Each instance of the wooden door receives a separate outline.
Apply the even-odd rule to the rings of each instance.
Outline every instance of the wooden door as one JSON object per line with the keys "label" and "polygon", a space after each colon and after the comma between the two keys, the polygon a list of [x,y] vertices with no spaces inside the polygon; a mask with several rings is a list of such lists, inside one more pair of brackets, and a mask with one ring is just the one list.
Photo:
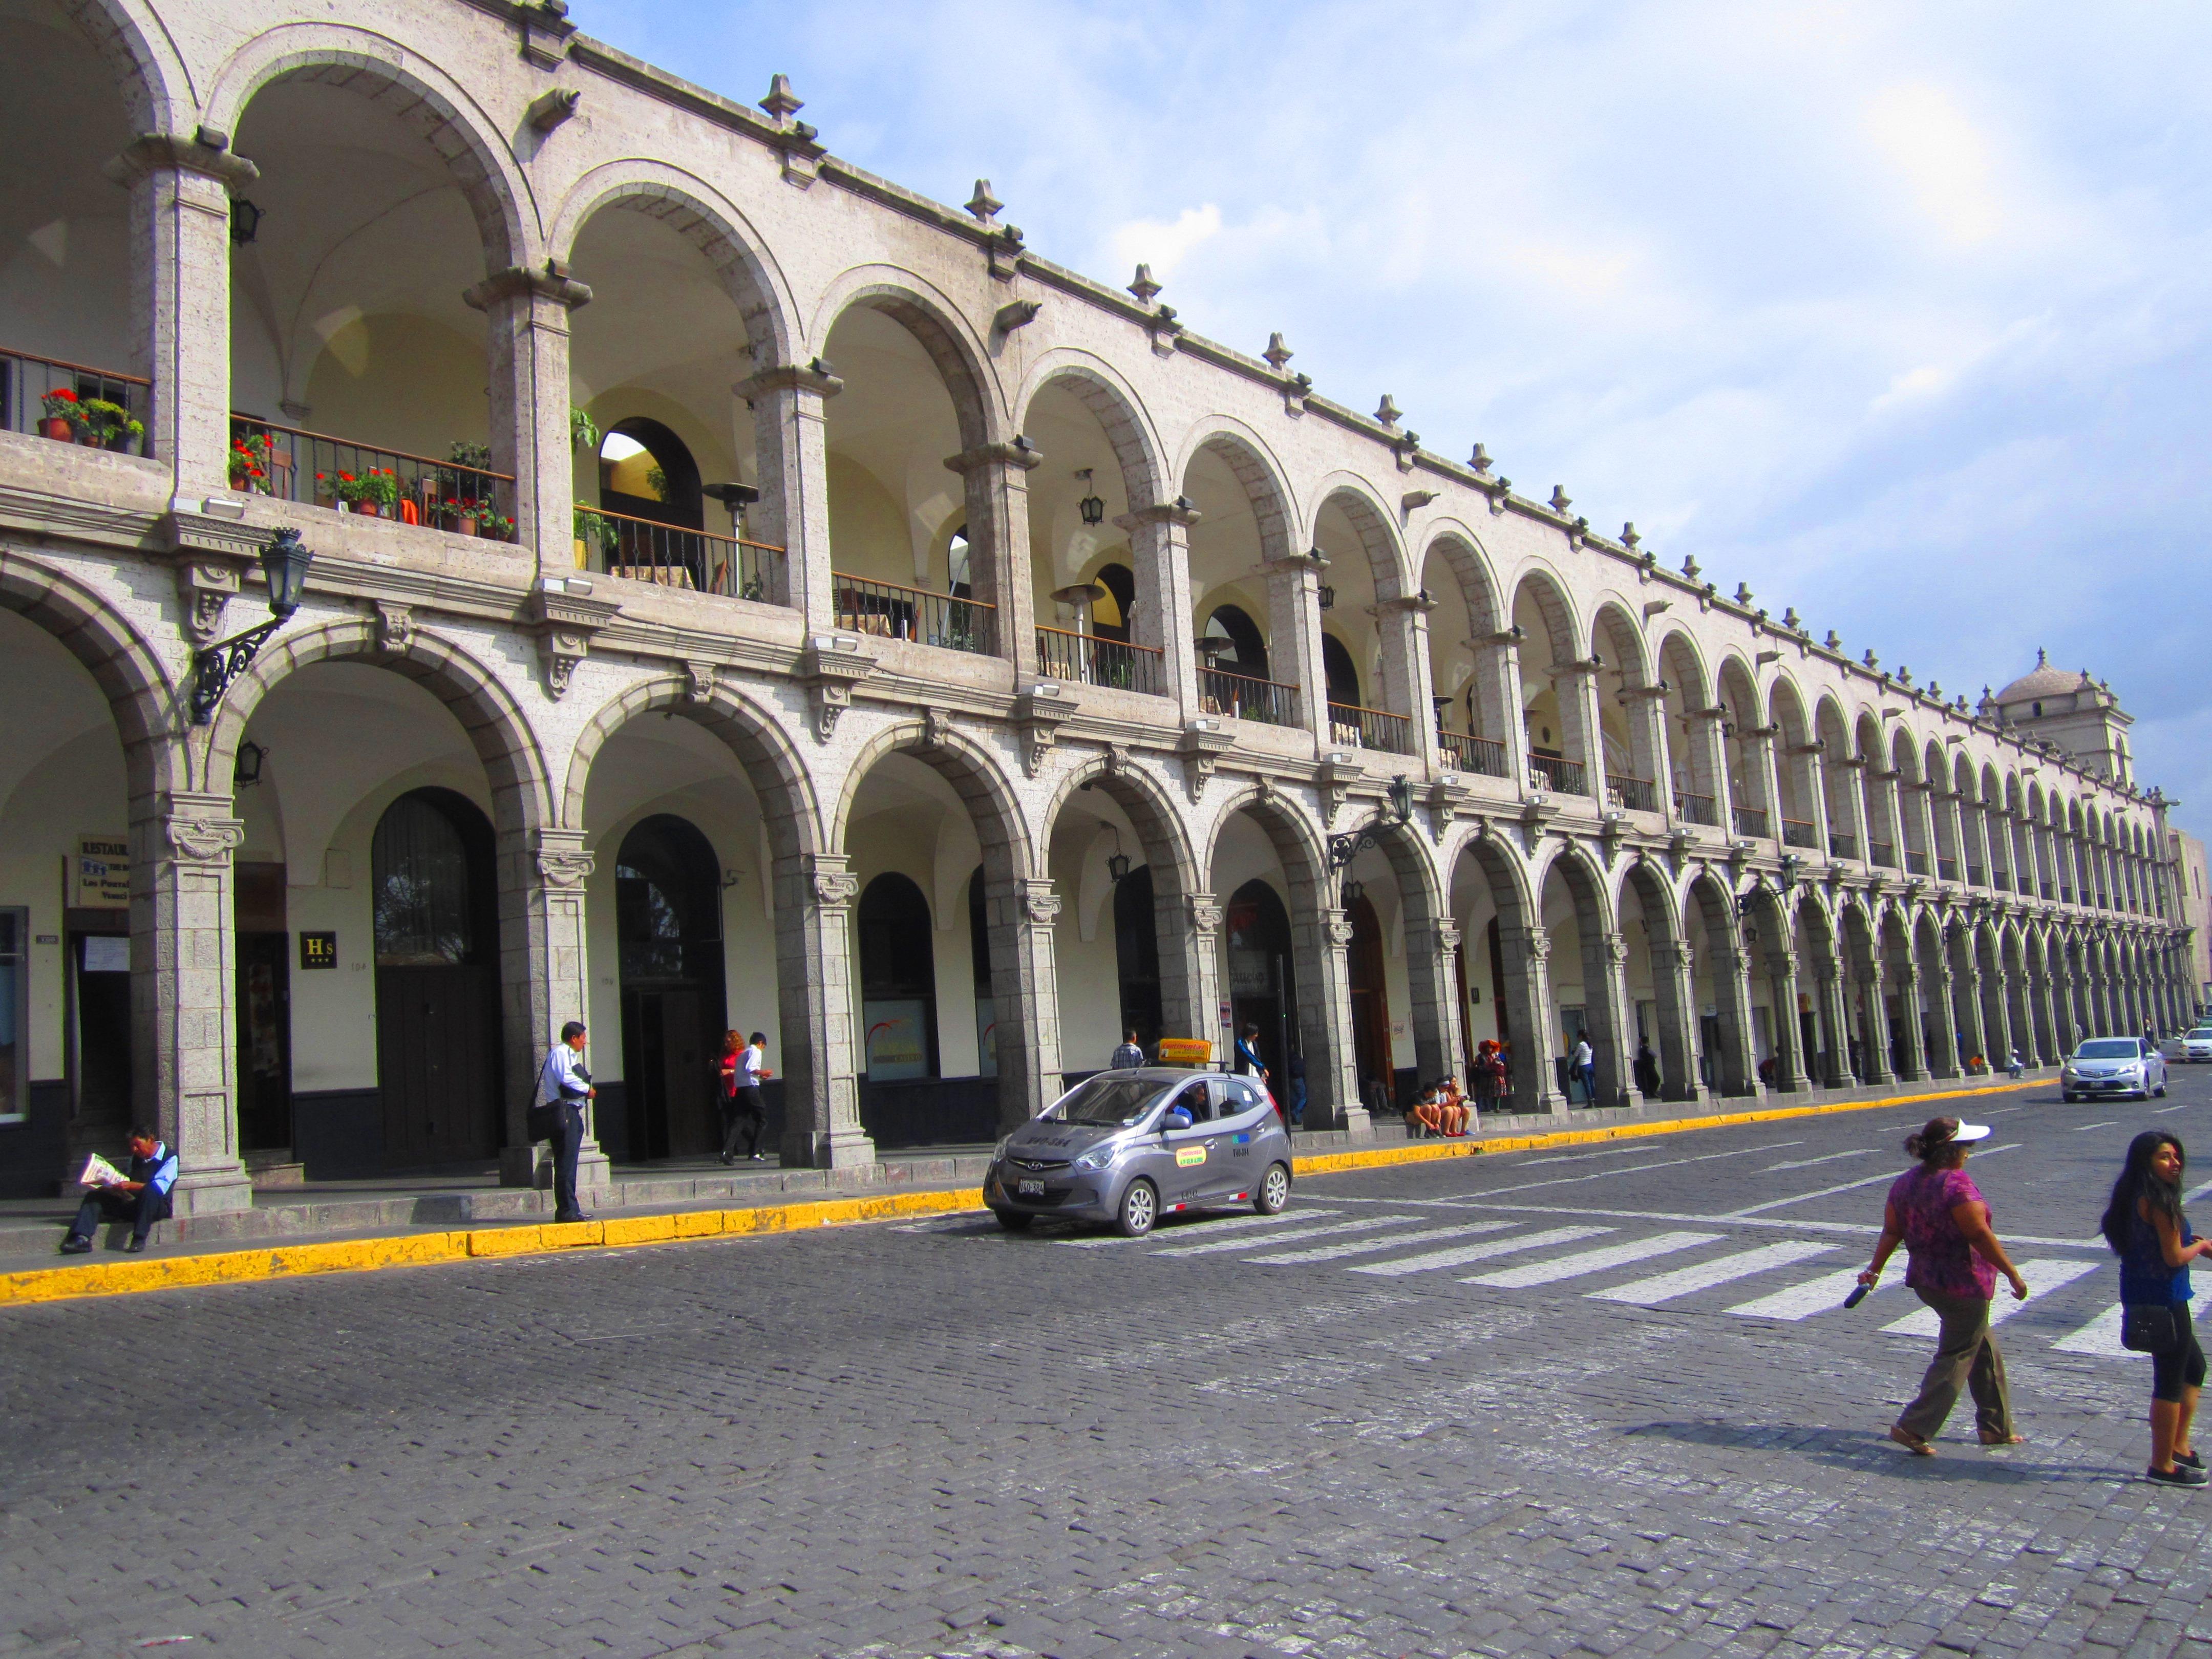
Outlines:
{"label": "wooden door", "polygon": [[377,975],[378,1058],[386,1164],[398,1166],[420,1166],[490,1158],[500,1147],[499,1048],[501,1038],[495,969],[475,965],[380,967]]}
{"label": "wooden door", "polygon": [[240,1147],[247,1152],[291,1147],[292,1141],[289,997],[289,934],[282,932],[240,932],[236,937],[237,1069]]}

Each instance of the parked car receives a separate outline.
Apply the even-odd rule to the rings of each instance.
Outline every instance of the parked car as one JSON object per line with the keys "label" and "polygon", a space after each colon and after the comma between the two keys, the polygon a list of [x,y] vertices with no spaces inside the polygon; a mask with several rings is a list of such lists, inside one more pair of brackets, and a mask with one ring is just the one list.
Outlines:
{"label": "parked car", "polygon": [[1166,1212],[1249,1202],[1262,1215],[1282,1212],[1290,1194],[1291,1156],[1289,1138],[1266,1091],[1252,1079],[1156,1066],[1100,1073],[1086,1080],[999,1144],[983,1186],[986,1202],[1007,1231],[1022,1231],[1040,1216],[1111,1223],[1126,1237],[1141,1237]]}
{"label": "parked car", "polygon": [[2166,1092],[2166,1063],[2155,1045],[2138,1037],[2098,1036],[2084,1040],[2061,1068],[2062,1096],[2068,1103],[2084,1098],[2128,1096],[2163,1097]]}
{"label": "parked car", "polygon": [[2187,1063],[2212,1062],[2212,1024],[2202,1024],[2172,1040],[2173,1051],[2169,1058]]}

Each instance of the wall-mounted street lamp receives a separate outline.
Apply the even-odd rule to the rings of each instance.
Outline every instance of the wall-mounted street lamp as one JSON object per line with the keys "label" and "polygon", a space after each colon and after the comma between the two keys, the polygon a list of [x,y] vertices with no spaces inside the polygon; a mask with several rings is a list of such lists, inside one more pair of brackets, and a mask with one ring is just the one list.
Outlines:
{"label": "wall-mounted street lamp", "polygon": [[268,752],[265,748],[249,738],[240,742],[234,763],[234,788],[256,786],[261,781],[263,769]]}
{"label": "wall-mounted street lamp", "polygon": [[261,555],[261,562],[267,585],[272,620],[243,634],[200,649],[193,655],[194,681],[191,699],[193,724],[208,725],[229,684],[248,666],[260,647],[298,608],[313,555],[304,546],[299,531],[289,527],[278,530]]}
{"label": "wall-mounted street lamp", "polygon": [[1316,594],[1318,608],[1324,612],[1334,609],[1336,596],[1334,586],[1325,583],[1316,584]]}
{"label": "wall-mounted street lamp", "polygon": [[250,200],[242,197],[233,198],[230,204],[229,238],[234,244],[241,246],[252,244],[256,240],[258,226],[264,216],[264,210]]}
{"label": "wall-mounted street lamp", "polygon": [[[1331,835],[1328,838],[1328,860],[1332,870],[1343,871],[1365,849],[1378,845],[1377,830],[1403,826],[1411,821],[1413,809],[1412,782],[1402,774],[1394,777],[1386,790],[1387,805],[1376,820],[1360,830]],[[1347,883],[1344,890],[1347,897],[1356,896],[1357,883]]]}
{"label": "wall-mounted street lamp", "polygon": [[1116,850],[1107,857],[1106,863],[1110,883],[1117,885],[1129,874],[1132,861],[1121,848],[1117,827],[1109,823],[1107,826],[1113,834]]}

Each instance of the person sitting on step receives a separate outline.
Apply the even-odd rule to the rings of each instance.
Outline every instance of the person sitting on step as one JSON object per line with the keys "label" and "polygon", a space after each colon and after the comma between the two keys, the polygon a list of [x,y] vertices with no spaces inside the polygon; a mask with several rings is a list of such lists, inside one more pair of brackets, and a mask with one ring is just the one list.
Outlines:
{"label": "person sitting on step", "polygon": [[131,1130],[128,1141],[131,1157],[127,1176],[123,1181],[102,1183],[88,1192],[59,1249],[61,1254],[81,1255],[92,1250],[91,1233],[100,1220],[132,1222],[132,1233],[125,1249],[131,1253],[143,1252],[152,1225],[172,1214],[171,1192],[179,1170],[179,1158],[149,1129],[140,1127]]}

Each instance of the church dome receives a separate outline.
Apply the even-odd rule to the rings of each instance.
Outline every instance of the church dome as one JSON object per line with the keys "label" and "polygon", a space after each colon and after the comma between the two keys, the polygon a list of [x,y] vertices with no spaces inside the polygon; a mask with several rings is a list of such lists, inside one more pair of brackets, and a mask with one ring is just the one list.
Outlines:
{"label": "church dome", "polygon": [[2064,671],[2051,665],[2046,651],[2039,648],[2037,667],[2003,688],[1996,696],[1996,702],[2002,705],[2073,693],[2088,687],[2092,683],[2086,671]]}

